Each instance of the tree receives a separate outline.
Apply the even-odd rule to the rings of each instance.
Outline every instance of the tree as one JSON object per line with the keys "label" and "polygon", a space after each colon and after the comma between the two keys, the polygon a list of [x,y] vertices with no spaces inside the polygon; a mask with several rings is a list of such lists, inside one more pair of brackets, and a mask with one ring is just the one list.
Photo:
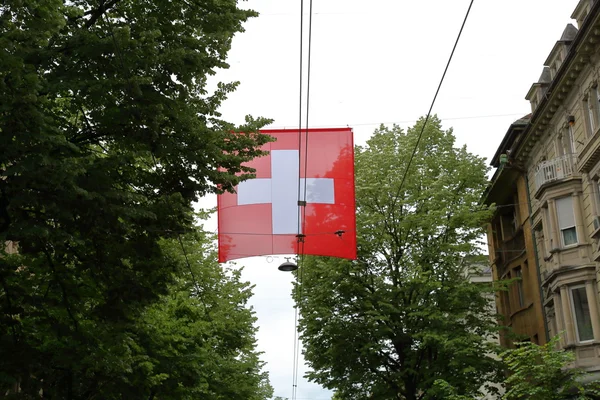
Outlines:
{"label": "tree", "polygon": [[[364,147],[356,147],[356,180],[358,259],[354,261],[309,257],[298,272],[301,283],[294,289],[301,316],[299,328],[305,348],[305,358],[312,369],[307,378],[333,390],[339,399],[430,399],[445,398],[435,380],[444,380],[456,390],[456,395],[468,396],[476,393],[484,382],[498,381],[498,362],[485,355],[495,351],[495,345],[487,340],[497,330],[495,316],[483,293],[492,288],[470,284],[466,278],[467,261],[478,252],[476,241],[482,233],[482,227],[491,212],[478,203],[487,184],[485,160],[471,154],[464,148],[456,148],[452,130],[443,130],[439,118],[433,117],[427,125],[419,143],[418,135],[424,123],[422,119],[407,131],[395,126],[391,128],[380,127]],[[418,149],[404,180],[404,171],[417,141]]]}
{"label": "tree", "polygon": [[200,232],[184,236],[183,241],[167,240],[162,243],[166,253],[185,270],[169,288],[169,293],[147,309],[139,318],[134,329],[136,350],[132,355],[131,371],[124,380],[114,376],[112,383],[123,387],[108,387],[107,394],[121,393],[121,398],[152,398],[164,400],[193,398],[210,399],[266,400],[271,396],[272,390],[256,349],[255,334],[255,315],[245,306],[253,291],[250,285],[240,280],[241,269],[222,268],[217,262],[214,239]]}
{"label": "tree", "polygon": [[542,346],[529,342],[516,343],[516,348],[504,351],[501,356],[510,374],[506,380],[505,384],[507,391],[502,398],[506,400],[517,400],[521,399],[540,400],[594,399],[600,396],[600,388],[597,383],[587,386],[583,384],[583,379],[586,374],[584,370],[574,368],[571,364],[574,360],[574,354],[569,351],[555,350],[561,337],[557,336]]}
{"label": "tree", "polygon": [[18,243],[18,254],[0,254],[0,394],[10,390],[25,398],[38,397],[41,389],[48,398],[76,399],[111,398],[104,391],[113,376],[130,374],[128,357],[137,343],[131,333],[148,306],[163,299],[182,268],[161,246],[162,240],[173,239],[193,229],[192,203],[206,193],[230,189],[253,172],[240,164],[262,154],[258,147],[270,139],[255,132],[268,121],[247,117],[247,124],[237,127],[221,119],[217,108],[236,84],[220,84],[215,94],[207,94],[206,79],[219,68],[227,68],[225,58],[234,34],[243,31],[242,24],[256,12],[238,9],[236,0],[211,1],[121,0],[7,0],[0,7],[0,243]]}

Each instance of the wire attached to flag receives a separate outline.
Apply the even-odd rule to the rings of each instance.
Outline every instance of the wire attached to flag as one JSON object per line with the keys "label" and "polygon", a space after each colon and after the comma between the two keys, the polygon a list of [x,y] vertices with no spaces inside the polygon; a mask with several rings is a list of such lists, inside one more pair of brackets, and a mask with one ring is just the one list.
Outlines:
{"label": "wire attached to flag", "polygon": [[[298,136],[299,163],[298,190],[298,213],[297,246],[297,258],[298,270],[296,273],[296,285],[297,289],[296,303],[302,300],[302,280],[304,259],[305,241],[305,229],[307,197],[308,150],[309,130],[310,83],[311,67],[312,33],[313,0],[309,0],[308,33],[307,70],[307,78],[306,85],[307,89],[306,100],[305,130],[304,143],[304,193],[301,192],[302,184],[302,114],[303,99],[302,97],[303,85],[303,32],[304,20],[303,16],[304,8],[304,1],[301,0],[300,15],[300,66],[299,89],[299,113]],[[297,400],[297,395],[300,352],[300,339],[298,335],[298,303],[295,307],[294,336],[293,378],[292,391],[292,400]]]}
{"label": "wire attached to flag", "polygon": [[[299,153],[298,162],[298,169],[299,173],[298,180],[298,186],[297,231],[297,253],[299,253],[301,229],[301,207],[300,203],[301,183],[301,170],[302,158],[300,152],[302,144],[302,118],[303,98],[302,94],[303,90],[303,51],[304,1],[300,0],[300,33],[299,74],[299,94],[298,127],[298,149]],[[292,400],[295,400],[296,396],[297,381],[299,358],[298,348],[300,344],[298,334],[298,308],[296,304],[294,308],[294,330],[293,359],[292,382]],[[300,288],[299,274],[296,274],[296,286]],[[301,263],[297,256],[296,262],[299,268]]]}

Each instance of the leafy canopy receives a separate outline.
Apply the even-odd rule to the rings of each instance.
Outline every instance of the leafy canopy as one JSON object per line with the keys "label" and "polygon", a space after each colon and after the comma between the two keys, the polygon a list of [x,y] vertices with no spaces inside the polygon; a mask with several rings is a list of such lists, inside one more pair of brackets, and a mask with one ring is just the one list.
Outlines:
{"label": "leafy canopy", "polygon": [[213,237],[197,232],[185,236],[180,240],[165,240],[162,244],[166,254],[182,267],[182,272],[169,288],[169,292],[146,310],[137,321],[134,330],[136,347],[132,355],[130,378],[125,382],[115,381],[124,386],[108,393],[125,393],[131,391],[129,398],[139,397],[142,392],[144,398],[153,397],[164,400],[194,398],[215,399],[264,400],[271,397],[272,390],[256,349],[254,313],[247,307],[247,302],[252,294],[252,287],[240,279],[241,270],[221,267],[218,263]]}
{"label": "leafy canopy", "polygon": [[35,398],[42,389],[46,397],[70,399],[122,398],[119,391],[111,394],[107,390],[132,376],[140,339],[137,332],[141,318],[153,318],[157,301],[169,310],[164,299],[181,274],[181,263],[168,255],[161,242],[193,230],[192,203],[205,193],[230,189],[249,174],[241,163],[261,154],[259,147],[270,138],[254,133],[268,121],[249,117],[245,126],[235,126],[221,119],[217,108],[237,83],[220,84],[214,93],[206,92],[207,77],[228,66],[225,59],[234,35],[243,31],[242,24],[257,13],[239,8],[236,0],[197,0],[189,1],[141,0],[5,0],[0,7],[0,241],[18,244],[18,254],[0,254],[0,392],[11,390]]}
{"label": "leafy canopy", "polygon": [[452,130],[443,130],[439,119],[435,116],[427,125],[405,181],[401,186],[404,171],[424,121],[405,131],[398,126],[378,128],[365,147],[356,147],[356,180],[358,261],[320,258],[308,258],[300,273],[301,284],[294,290],[302,316],[299,326],[305,348],[305,358],[313,370],[307,374],[310,379],[334,390],[339,399],[435,399],[444,397],[433,382],[444,379],[462,395],[476,394],[485,381],[498,381],[498,362],[486,355],[495,351],[495,346],[486,338],[494,336],[496,323],[488,295],[491,288],[470,283],[466,277],[470,257],[478,252],[476,241],[490,212],[478,204],[487,183],[485,162],[463,148],[456,148]]}

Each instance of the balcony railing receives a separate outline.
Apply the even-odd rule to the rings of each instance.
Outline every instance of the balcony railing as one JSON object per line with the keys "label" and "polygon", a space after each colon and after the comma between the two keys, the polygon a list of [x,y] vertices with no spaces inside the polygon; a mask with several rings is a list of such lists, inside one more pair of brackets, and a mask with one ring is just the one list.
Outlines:
{"label": "balcony railing", "polygon": [[496,258],[495,260],[498,276],[501,277],[506,273],[508,264],[513,260],[522,255],[526,251],[526,247],[524,237],[524,233],[521,228],[509,238],[501,242],[496,250]]}
{"label": "balcony railing", "polygon": [[569,154],[542,162],[537,167],[535,175],[536,191],[542,186],[547,183],[563,179],[572,176],[575,170],[576,156],[572,154]]}

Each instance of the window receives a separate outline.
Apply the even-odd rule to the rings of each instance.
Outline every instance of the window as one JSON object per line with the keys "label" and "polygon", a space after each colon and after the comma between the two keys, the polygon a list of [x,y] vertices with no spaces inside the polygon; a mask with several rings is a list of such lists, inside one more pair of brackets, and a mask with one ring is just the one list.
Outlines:
{"label": "window", "polygon": [[573,312],[575,320],[575,324],[578,341],[581,342],[589,341],[594,339],[589,305],[586,293],[586,289],[585,286],[577,286],[570,289],[571,297],[571,301],[573,308]]}
{"label": "window", "polygon": [[547,315],[549,332],[551,337],[553,337],[557,335],[559,331],[558,326],[556,315],[556,311],[554,306],[554,302],[552,301],[546,309],[546,313]]}
{"label": "window", "polygon": [[572,155],[576,153],[575,137],[574,136],[573,127],[569,124],[567,129],[566,130],[567,139],[565,140],[569,143],[569,147]]}
{"label": "window", "polygon": [[501,221],[496,221],[493,225],[494,232],[493,236],[494,242],[494,248],[497,250],[501,248],[502,240],[502,230]]}
{"label": "window", "polygon": [[566,128],[562,128],[559,134],[557,142],[557,148],[559,156],[575,154],[575,145],[572,128],[569,124]]}
{"label": "window", "polygon": [[[506,323],[511,314],[511,308],[509,291],[505,290],[500,292],[501,308],[502,308],[501,313],[503,316],[507,318]],[[506,275],[505,277],[500,277],[503,279],[510,279],[511,277],[511,272],[509,271]]]}
{"label": "window", "polygon": [[583,107],[585,118],[584,117],[587,130],[588,136],[592,136],[595,131],[595,121],[594,116],[595,112],[593,108],[593,103],[592,99],[586,98],[583,102]]}
{"label": "window", "polygon": [[594,114],[596,124],[595,125],[597,128],[600,123],[600,91],[599,91],[597,86],[591,89],[590,97],[592,97],[593,107],[595,113]]}
{"label": "window", "polygon": [[595,134],[600,122],[600,92],[597,86],[590,89],[586,99],[584,99],[584,112],[586,115],[586,123],[588,130],[590,136]]}
{"label": "window", "polygon": [[517,299],[519,307],[520,308],[524,307],[525,304],[523,287],[522,272],[521,268],[519,267],[515,269],[515,276],[518,280],[515,282],[516,286],[517,295]]}
{"label": "window", "polygon": [[554,79],[555,75],[556,77],[556,72],[557,68],[556,67],[556,63],[552,63],[552,65],[550,67],[550,79]]}
{"label": "window", "polygon": [[501,295],[501,303],[503,306],[503,310],[502,314],[506,317],[509,317],[511,313],[510,297],[507,292],[502,292]]}
{"label": "window", "polygon": [[565,155],[566,151],[566,150],[564,146],[564,142],[562,134],[559,133],[559,134],[556,140],[556,152],[558,156],[562,156]]}
{"label": "window", "polygon": [[544,234],[543,227],[543,223],[540,222],[535,228],[534,233],[535,231],[535,236],[539,253],[538,252],[538,256],[541,260],[545,258],[547,253],[545,236]]}
{"label": "window", "polygon": [[[594,211],[596,216],[600,216],[600,186],[598,180],[599,179],[593,179],[591,182],[591,191],[592,189],[591,198],[593,199]],[[596,229],[595,226],[594,229]]]}
{"label": "window", "polygon": [[558,217],[558,223],[561,235],[562,246],[570,246],[578,243],[573,206],[573,201],[571,196],[568,197],[564,197],[556,200],[556,205]]}
{"label": "window", "polygon": [[[553,237],[555,236],[553,234],[548,233],[548,228],[549,224],[548,224],[544,235],[547,241],[547,247],[545,248],[546,252],[545,254],[548,254],[553,250],[559,246],[554,242],[558,239]],[[542,210],[543,220],[546,221],[550,221],[550,213],[548,207],[543,207]]]}
{"label": "window", "polygon": [[502,241],[506,241],[512,238],[516,232],[515,225],[515,214],[513,209],[511,214],[507,214],[501,215],[500,219],[500,223],[502,232]]}

